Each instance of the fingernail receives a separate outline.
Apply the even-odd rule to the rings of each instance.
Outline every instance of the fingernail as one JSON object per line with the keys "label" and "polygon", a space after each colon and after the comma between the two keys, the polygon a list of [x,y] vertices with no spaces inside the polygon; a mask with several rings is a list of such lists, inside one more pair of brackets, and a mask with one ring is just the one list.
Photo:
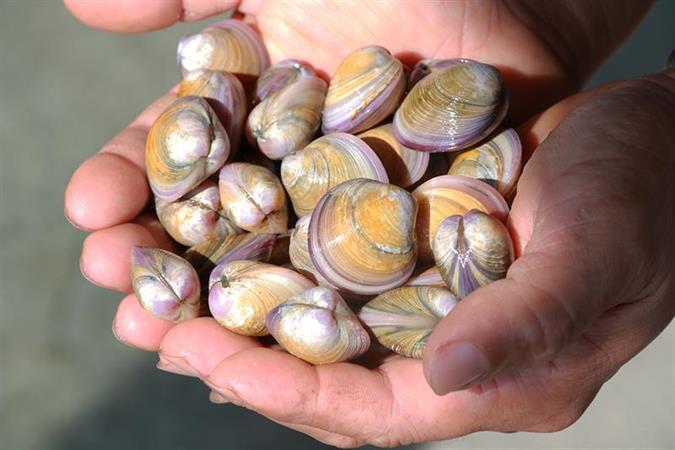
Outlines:
{"label": "fingernail", "polygon": [[187,363],[184,358],[178,357],[172,357],[160,354],[159,357],[159,361],[157,364],[157,368],[164,371],[181,375],[193,377],[200,377],[196,370]]}
{"label": "fingernail", "polygon": [[474,345],[468,342],[457,342],[439,348],[433,356],[430,367],[430,384],[435,393],[439,395],[443,395],[453,391],[460,390],[466,387],[484,375],[487,371],[488,367],[486,358]]}
{"label": "fingernail", "polygon": [[114,318],[112,322],[112,333],[117,340],[121,343],[125,345],[129,345],[121,336],[117,328],[116,323],[116,318]]}
{"label": "fingernail", "polygon": [[219,393],[213,390],[211,390],[209,396],[209,401],[215,404],[226,404],[231,402],[231,401]]}

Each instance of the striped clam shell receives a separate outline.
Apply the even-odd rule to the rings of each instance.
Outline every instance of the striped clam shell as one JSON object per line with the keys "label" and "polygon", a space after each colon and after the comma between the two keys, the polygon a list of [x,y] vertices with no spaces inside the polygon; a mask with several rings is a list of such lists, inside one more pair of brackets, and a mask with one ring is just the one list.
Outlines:
{"label": "striped clam shell", "polygon": [[474,62],[471,60],[460,58],[456,58],[452,59],[423,59],[417,63],[411,72],[408,78],[408,91],[423,78],[433,72],[436,72],[456,65]]}
{"label": "striped clam shell", "polygon": [[505,277],[508,269],[514,258],[514,251],[512,241],[508,229],[500,221],[489,214],[476,210],[471,210],[465,214],[450,216],[441,223],[435,235],[433,243],[433,251],[436,264],[445,282],[456,295],[461,299],[480,287]]}
{"label": "striped clam shell", "polygon": [[506,202],[499,192],[487,184],[475,179],[460,176],[448,175],[442,175],[425,182],[412,192],[418,202],[419,208],[416,232],[420,264],[431,264],[433,260],[432,247],[432,241],[441,222],[451,215],[462,215],[472,209],[477,209],[492,214],[500,220],[505,221],[508,215],[509,210]]}
{"label": "striped clam shell", "polygon": [[364,131],[380,123],[394,112],[402,100],[406,85],[406,78],[403,66],[400,61],[384,48],[379,46],[367,46],[350,53],[341,63],[330,81],[324,105],[322,131],[326,134],[339,131],[353,133]]}
{"label": "striped clam shell", "polygon": [[223,212],[234,224],[247,231],[259,233],[285,233],[288,229],[288,215],[286,197],[282,184],[274,173],[263,167],[247,163],[238,162],[226,164],[221,170],[219,177],[219,186]]}
{"label": "striped clam shell", "polygon": [[261,152],[271,159],[278,160],[283,158],[294,151],[301,149],[309,143],[319,129],[321,120],[321,112],[326,90],[326,83],[318,77],[312,76],[305,76],[268,96],[251,111],[248,118],[246,129],[249,142],[258,147]]}
{"label": "striped clam shell", "polygon": [[131,277],[133,289],[141,306],[153,316],[162,319],[177,322],[197,317],[200,311],[200,282],[197,274],[191,265],[184,259],[167,251],[154,248],[133,247],[131,257]]}
{"label": "striped clam shell", "polygon": [[316,139],[303,149],[285,157],[281,165],[281,180],[292,202],[295,212],[299,216],[310,214],[322,196],[332,188],[345,181],[357,178],[366,178],[385,182],[389,181],[384,167],[374,151],[360,139],[352,135],[344,133],[334,133]]}
{"label": "striped clam shell", "polygon": [[405,187],[409,187],[421,179],[426,172],[429,164],[429,153],[417,151],[404,146],[397,140],[393,132],[393,125],[389,123],[366,131],[358,135],[377,155],[385,168],[390,182],[398,186]]}
{"label": "striped clam shell", "polygon": [[428,269],[418,274],[411,277],[405,284],[405,286],[430,286],[443,287],[447,288],[447,286],[441,275],[439,269],[435,266],[433,266]]}
{"label": "striped clam shell", "polygon": [[208,179],[196,188],[177,201],[169,202],[156,198],[155,203],[156,211],[160,222],[168,233],[178,242],[188,247],[204,241],[214,240],[226,235],[243,233],[243,231],[232,223],[220,213],[221,208],[219,191],[217,183]]}
{"label": "striped clam shell", "polygon": [[311,258],[309,251],[309,226],[311,215],[307,215],[299,218],[296,223],[290,235],[289,254],[290,260],[294,268],[299,272],[315,280],[321,285],[330,285],[317,271]]}
{"label": "striped clam shell", "polygon": [[334,287],[347,293],[362,295],[374,295],[399,286],[406,282],[414,270],[416,259],[416,248],[414,235],[417,205],[412,195],[400,187],[367,179],[355,179],[343,183],[331,189],[321,200],[313,212],[309,223],[309,253],[317,272]]}
{"label": "striped clam shell", "polygon": [[222,325],[228,329],[239,334],[254,336],[262,336],[268,334],[265,321],[267,314],[274,308],[290,297],[301,293],[315,286],[311,281],[294,271],[278,266],[259,262],[240,260],[236,260],[219,264],[212,272],[209,281],[209,308],[214,318]]}
{"label": "striped clam shell", "polygon": [[271,95],[305,77],[316,77],[315,71],[307,65],[295,59],[286,59],[275,64],[266,69],[258,78],[256,82],[254,103],[258,103],[264,100]]}
{"label": "striped clam shell", "polygon": [[199,69],[187,73],[179,85],[178,96],[185,96],[189,95],[202,97],[207,100],[218,116],[228,135],[231,148],[234,154],[238,150],[245,124],[247,108],[247,100],[243,86],[237,77],[227,72]]}
{"label": "striped clam shell", "polygon": [[280,345],[290,353],[299,358],[316,365],[348,361],[364,353],[370,347],[370,337],[342,297],[335,290],[325,287],[316,287],[289,298],[270,312],[266,320],[267,328]]}
{"label": "striped clam shell", "polygon": [[454,65],[441,70],[433,71],[422,79],[411,89],[394,116],[394,131],[398,139],[402,144],[417,150],[435,152],[459,150],[475,144],[491,133],[502,122],[508,107],[507,97],[500,72],[492,66],[467,60],[463,63]]}
{"label": "striped clam shell", "polygon": [[238,75],[246,75],[256,77],[270,65],[269,56],[261,39],[250,26],[239,20],[228,19],[215,24],[196,34],[185,36],[178,41],[177,58],[179,66],[183,75],[191,71],[199,69],[207,69],[228,72]]}
{"label": "striped clam shell", "polygon": [[456,297],[446,288],[427,286],[406,286],[382,294],[369,302],[362,308],[358,315],[361,320],[372,332],[381,344],[399,354],[414,358],[422,358],[428,338],[439,321],[445,317],[454,307],[457,303]]}
{"label": "striped clam shell", "polygon": [[219,169],[226,161],[230,153],[229,138],[213,110],[205,100],[194,96],[186,96],[179,98],[162,113],[151,127],[146,144],[145,160],[148,179],[155,196],[166,201],[174,201],[186,194]]}
{"label": "striped clam shell", "polygon": [[458,175],[478,179],[487,183],[498,190],[505,198],[509,198],[514,191],[521,170],[522,150],[520,139],[514,129],[507,129],[496,135],[489,140],[477,147],[457,154],[448,154],[454,157],[449,170],[448,175]]}

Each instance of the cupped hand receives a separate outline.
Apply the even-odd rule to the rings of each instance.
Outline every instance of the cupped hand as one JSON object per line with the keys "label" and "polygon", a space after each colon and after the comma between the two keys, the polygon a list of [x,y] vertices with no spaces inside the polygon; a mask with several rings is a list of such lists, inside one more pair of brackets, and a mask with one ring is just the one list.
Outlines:
{"label": "cupped hand", "polygon": [[[565,121],[540,148],[526,168],[513,208],[511,225],[521,256],[507,279],[467,297],[432,337],[424,364],[430,384],[439,394],[481,381],[478,387],[440,397],[428,386],[422,362],[389,356],[371,369],[346,363],[316,368],[248,338],[232,335],[206,317],[174,326],[146,315],[131,294],[120,304],[113,328],[122,342],[150,350],[161,349],[161,368],[199,376],[214,389],[213,401],[227,399],[256,410],[274,420],[336,445],[351,446],[366,443],[390,445],[446,438],[482,429],[507,430],[549,430],[562,428],[577,418],[605,380],[664,327],[674,311],[663,299],[674,293],[669,279],[660,275],[673,267],[665,248],[646,239],[660,236],[673,219],[652,211],[673,211],[655,201],[675,198],[671,186],[658,187],[659,175],[673,155],[656,155],[673,141],[648,112],[627,107],[645,96],[672,98],[672,81],[656,80],[633,83],[596,96]],[[524,2],[476,6],[471,2],[364,5],[355,10],[354,4],[274,4],[240,4],[239,11],[254,15],[274,60],[299,56],[329,74],[348,51],[367,44],[379,44],[410,61],[420,57],[468,57],[497,65],[504,73],[514,104],[515,116],[520,119],[576,89],[593,67],[625,34],[645,7],[625,8],[614,22],[601,11],[584,11],[584,15],[556,4],[559,11],[535,12]],[[131,245],[172,247],[154,216],[144,211],[151,198],[142,166],[146,133],[156,117],[176,96],[171,93],[156,102],[75,173],[66,192],[66,214],[77,227],[92,231],[84,245],[81,263],[84,275],[98,285],[130,293],[129,267]],[[167,26],[180,18],[200,18],[237,5],[195,1],[186,2],[94,4],[69,1],[69,8],[87,23],[107,29],[137,31]],[[581,98],[557,106],[523,129],[530,145],[543,137]],[[611,24],[608,42],[581,42],[593,21]],[[673,103],[661,100],[650,106],[657,117],[673,117]],[[545,33],[541,26],[557,17],[570,33]],[[629,132],[636,122],[649,141]]]}

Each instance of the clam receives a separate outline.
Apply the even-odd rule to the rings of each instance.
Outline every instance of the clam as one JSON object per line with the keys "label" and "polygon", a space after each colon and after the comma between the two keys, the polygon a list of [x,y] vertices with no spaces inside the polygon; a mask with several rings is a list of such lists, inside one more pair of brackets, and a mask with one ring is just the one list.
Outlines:
{"label": "clam", "polygon": [[416,275],[413,275],[405,284],[405,286],[425,286],[448,287],[443,279],[439,270],[436,266],[433,266],[428,269]]}
{"label": "clam", "polygon": [[333,133],[316,139],[303,149],[284,158],[281,165],[281,180],[291,200],[295,211],[298,216],[310,214],[323,195],[330,189],[347,180],[358,178],[364,178],[388,182],[388,178],[384,167],[379,159],[369,146],[357,137],[344,133]]}
{"label": "clam", "polygon": [[305,76],[269,95],[250,112],[248,119],[246,129],[249,141],[258,147],[263,154],[272,159],[281,159],[292,152],[306,146],[312,139],[319,128],[321,120],[321,112],[326,90],[326,83],[321,79],[315,76]]}
{"label": "clam", "polygon": [[460,58],[453,59],[424,59],[418,62],[410,73],[408,80],[408,91],[423,78],[433,72],[436,72],[456,65],[473,62],[471,60]]}
{"label": "clam", "polygon": [[312,261],[309,251],[309,238],[308,234],[309,230],[310,215],[306,215],[298,219],[290,235],[289,254],[290,260],[294,268],[301,273],[316,280],[318,284],[325,285],[330,285],[317,271]]}
{"label": "clam", "polygon": [[456,297],[446,288],[427,286],[405,286],[380,295],[366,304],[357,315],[361,320],[372,332],[381,344],[397,353],[414,358],[422,358],[428,338],[439,321],[445,317],[454,307],[457,303]]}
{"label": "clam", "polygon": [[165,250],[151,248],[133,247],[131,258],[131,275],[133,289],[142,307],[152,315],[158,318],[178,322],[199,316],[200,308],[200,282],[197,274],[193,267],[184,259]]}
{"label": "clam", "polygon": [[450,175],[459,175],[478,179],[487,183],[498,190],[505,198],[509,198],[514,191],[521,168],[521,142],[515,130],[507,129],[476,148],[468,150],[458,154],[453,154],[454,158],[448,173]]}
{"label": "clam", "polygon": [[178,63],[183,75],[191,71],[199,69],[207,69],[228,72],[235,74],[256,77],[269,66],[269,56],[261,39],[251,27],[240,20],[228,19],[215,24],[196,34],[185,36],[179,40],[177,52]]}
{"label": "clam", "polygon": [[438,228],[433,241],[433,252],[436,263],[442,277],[451,290],[461,299],[480,287],[505,277],[508,269],[514,258],[514,251],[512,241],[508,230],[500,221],[489,214],[476,210],[472,210],[462,215],[453,215],[444,220]]}
{"label": "clam", "polygon": [[238,260],[248,260],[266,262],[270,261],[276,245],[277,235],[261,233],[244,233],[225,235],[213,240],[204,241],[189,248],[184,255],[186,260],[190,262],[200,275],[209,275],[216,265],[229,261]]}
{"label": "clam", "polygon": [[487,184],[475,179],[460,176],[444,175],[433,178],[424,183],[412,192],[418,202],[419,208],[416,231],[418,248],[418,257],[422,265],[433,262],[432,241],[441,222],[451,215],[462,215],[472,209],[477,209],[491,214],[504,222],[508,215],[508,206],[501,194]]}
{"label": "clam", "polygon": [[402,187],[409,187],[418,181],[424,176],[429,164],[429,153],[417,151],[404,146],[397,140],[393,132],[393,125],[389,123],[366,131],[358,135],[377,155],[385,168],[389,179],[391,183]]}
{"label": "clam", "polygon": [[220,195],[217,183],[208,179],[196,188],[177,201],[169,202],[156,198],[155,205],[158,218],[165,229],[177,242],[190,247],[203,241],[212,241],[227,235],[243,233],[243,231],[221,214]]}
{"label": "clam", "polygon": [[406,85],[404,69],[400,61],[384,48],[379,46],[367,46],[350,53],[341,63],[330,81],[323,110],[322,129],[325,134],[339,131],[351,133],[355,133],[369,129],[381,122],[393,113],[399,105],[403,97]]}
{"label": "clam", "polygon": [[257,103],[264,100],[269,96],[305,77],[315,77],[316,73],[312,68],[295,59],[286,59],[275,64],[264,71],[256,81],[255,94],[254,102]]}
{"label": "clam", "polygon": [[209,308],[214,318],[222,325],[228,329],[239,334],[255,336],[262,336],[268,334],[265,322],[266,317],[269,312],[288,298],[301,293],[315,286],[312,282],[303,276],[289,269],[264,263],[244,260],[227,261],[217,266],[211,274],[209,282]]}
{"label": "clam", "polygon": [[213,110],[204,99],[192,95],[179,98],[162,113],[151,127],[146,144],[145,162],[148,179],[155,196],[166,201],[175,201],[196,187],[221,167],[228,158],[230,151],[228,136]]}
{"label": "clam", "polygon": [[219,177],[219,186],[221,199],[224,214],[236,225],[245,230],[258,233],[285,233],[288,229],[288,215],[285,192],[281,183],[274,173],[263,167],[247,163],[238,162],[227,164],[221,169]]}
{"label": "clam", "polygon": [[508,108],[508,102],[500,72],[492,66],[465,59],[461,64],[452,65],[442,70],[434,71],[422,79],[411,89],[394,116],[394,131],[398,139],[402,144],[414,149],[433,152],[458,150],[471,146],[489,135],[502,121]]}
{"label": "clam", "polygon": [[199,69],[187,73],[179,85],[178,97],[189,95],[202,97],[206,99],[215,111],[227,133],[233,153],[238,150],[246,118],[247,101],[244,89],[238,78],[227,72]]}
{"label": "clam", "polygon": [[287,299],[268,314],[266,319],[267,329],[282,347],[295,356],[316,365],[347,361],[357,357],[366,351],[370,345],[370,337],[342,297],[332,289],[325,287],[315,287]]}
{"label": "clam", "polygon": [[343,183],[331,189],[321,200],[313,211],[309,225],[309,253],[317,272],[334,287],[347,293],[362,295],[375,295],[401,285],[412,275],[416,263],[415,227],[417,204],[412,195],[400,187],[367,179],[355,179]]}

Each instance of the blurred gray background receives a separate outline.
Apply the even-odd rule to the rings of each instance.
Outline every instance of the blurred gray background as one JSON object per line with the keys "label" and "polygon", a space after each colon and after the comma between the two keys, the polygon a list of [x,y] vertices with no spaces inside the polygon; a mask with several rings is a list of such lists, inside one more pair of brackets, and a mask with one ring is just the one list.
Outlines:
{"label": "blurred gray background", "polygon": [[[115,35],[91,30],[76,22],[59,2],[0,0],[0,230],[3,242],[0,261],[0,450],[29,449],[69,450],[86,449],[138,449],[321,448],[319,443],[233,405],[217,406],[207,402],[208,390],[195,380],[163,373],[155,369],[156,355],[128,348],[115,341],[109,325],[121,295],[94,287],[81,277],[77,263],[84,234],[73,229],[63,217],[63,189],[78,164],[98,149],[145,106],[179,80],[173,51],[179,35],[201,28],[199,24],[181,25],[149,35]],[[675,326],[671,327],[607,383],[585,415],[571,428],[551,435],[479,433],[452,441],[421,445],[415,448],[675,448],[675,407],[674,356]],[[591,85],[659,70],[675,44],[675,0],[662,0],[657,3],[640,28],[591,80]]]}

